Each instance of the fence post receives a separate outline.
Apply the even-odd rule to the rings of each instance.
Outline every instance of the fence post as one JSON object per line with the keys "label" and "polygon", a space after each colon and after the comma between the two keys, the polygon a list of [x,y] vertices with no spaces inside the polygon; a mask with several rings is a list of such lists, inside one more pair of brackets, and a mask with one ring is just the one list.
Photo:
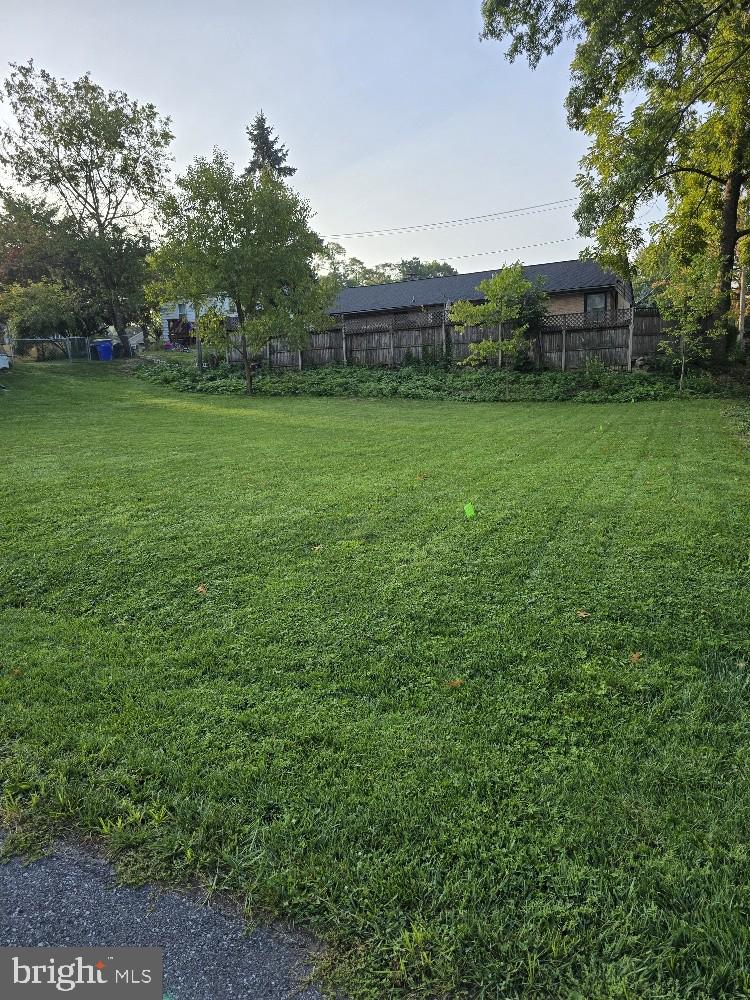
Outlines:
{"label": "fence post", "polygon": [[628,372],[632,372],[632,360],[633,340],[634,330],[635,306],[631,304],[629,327],[628,343],[627,362],[627,368]]}
{"label": "fence post", "polygon": [[270,373],[271,367],[271,357],[270,338],[266,342],[265,347],[266,361],[267,369]]}
{"label": "fence post", "polygon": [[562,344],[561,367],[562,372],[566,370],[566,343],[567,321],[566,315],[562,314]]}
{"label": "fence post", "polygon": [[70,341],[70,337],[66,337],[66,352],[68,357],[68,361],[71,362],[72,360],[72,354]]}
{"label": "fence post", "polygon": [[389,331],[389,367],[394,367],[394,349],[395,327],[395,315],[392,314],[390,318]]}
{"label": "fence post", "polygon": [[445,302],[442,315],[441,334],[441,346],[443,362],[444,364],[447,359],[447,314],[450,306],[450,302]]}
{"label": "fence post", "polygon": [[345,322],[343,314],[341,318],[342,348],[343,363],[346,367],[348,363],[347,358],[346,339]]}
{"label": "fence post", "polygon": [[503,331],[502,324],[498,324],[498,346],[499,344],[498,353],[498,368],[502,370],[502,337]]}
{"label": "fence post", "polygon": [[303,370],[303,361],[302,350],[298,348],[298,370],[301,371]]}

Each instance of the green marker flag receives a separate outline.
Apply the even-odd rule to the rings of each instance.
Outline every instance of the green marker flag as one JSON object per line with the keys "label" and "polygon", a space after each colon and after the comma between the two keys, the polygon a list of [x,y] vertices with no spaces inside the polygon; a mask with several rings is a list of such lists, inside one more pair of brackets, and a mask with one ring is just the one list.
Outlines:
{"label": "green marker flag", "polygon": [[466,503],[464,506],[464,511],[467,519],[473,519],[476,515],[475,509],[472,503]]}

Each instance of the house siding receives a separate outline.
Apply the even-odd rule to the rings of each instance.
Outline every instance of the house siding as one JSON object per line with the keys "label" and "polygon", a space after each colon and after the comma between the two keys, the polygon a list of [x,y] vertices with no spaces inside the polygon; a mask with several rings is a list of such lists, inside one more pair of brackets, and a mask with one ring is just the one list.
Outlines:
{"label": "house siding", "polygon": [[598,288],[594,288],[579,292],[563,294],[553,294],[549,296],[547,303],[548,312],[553,315],[572,314],[585,313],[585,294],[600,291],[605,291],[607,297],[606,304],[606,309],[630,309],[630,302],[622,289],[616,287]]}
{"label": "house siding", "polygon": [[[180,305],[184,305],[184,310],[183,314],[186,320],[191,324],[195,322],[196,316],[193,306],[189,303],[184,303],[176,304],[172,303],[160,307],[162,338],[165,343],[169,340],[169,320],[176,320],[180,318]],[[233,310],[228,299],[217,300],[212,304],[223,312],[228,316],[236,316],[236,311]]]}
{"label": "house siding", "polygon": [[550,295],[547,302],[547,308],[549,313],[556,315],[568,313],[580,313],[584,312],[584,292],[579,293],[560,295]]}

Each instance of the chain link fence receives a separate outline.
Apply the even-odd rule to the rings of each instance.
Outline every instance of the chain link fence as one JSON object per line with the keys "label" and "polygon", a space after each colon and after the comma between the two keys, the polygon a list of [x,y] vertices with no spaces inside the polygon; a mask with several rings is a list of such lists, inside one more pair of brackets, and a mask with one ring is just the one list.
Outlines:
{"label": "chain link fence", "polygon": [[92,360],[92,338],[78,336],[74,337],[42,338],[18,338],[11,347],[12,353],[16,358],[40,361],[52,361],[59,360],[63,361]]}
{"label": "chain link fence", "polygon": [[[124,353],[119,341],[109,338],[77,336],[69,337],[43,338],[19,338],[11,344],[0,345],[0,350],[13,358],[44,362],[55,361],[94,361],[101,360],[100,354],[97,350],[97,344],[110,344],[109,357],[117,357]],[[134,352],[131,346],[129,353]]]}

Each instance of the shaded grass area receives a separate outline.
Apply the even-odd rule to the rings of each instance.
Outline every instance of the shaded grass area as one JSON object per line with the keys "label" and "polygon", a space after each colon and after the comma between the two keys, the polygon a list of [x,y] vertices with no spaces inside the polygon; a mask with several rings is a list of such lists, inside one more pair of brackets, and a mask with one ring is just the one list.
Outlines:
{"label": "shaded grass area", "polygon": [[3,816],[22,835],[68,826],[105,838],[131,877],[195,880],[236,894],[253,914],[280,915],[315,931],[330,944],[329,982],[344,984],[351,997],[708,998],[750,995],[750,745],[747,504],[748,455],[712,400],[581,406],[571,403],[458,406],[448,402],[207,398],[183,395],[99,371],[37,365],[14,370],[0,402],[5,460],[0,469],[5,521],[0,577]]}

